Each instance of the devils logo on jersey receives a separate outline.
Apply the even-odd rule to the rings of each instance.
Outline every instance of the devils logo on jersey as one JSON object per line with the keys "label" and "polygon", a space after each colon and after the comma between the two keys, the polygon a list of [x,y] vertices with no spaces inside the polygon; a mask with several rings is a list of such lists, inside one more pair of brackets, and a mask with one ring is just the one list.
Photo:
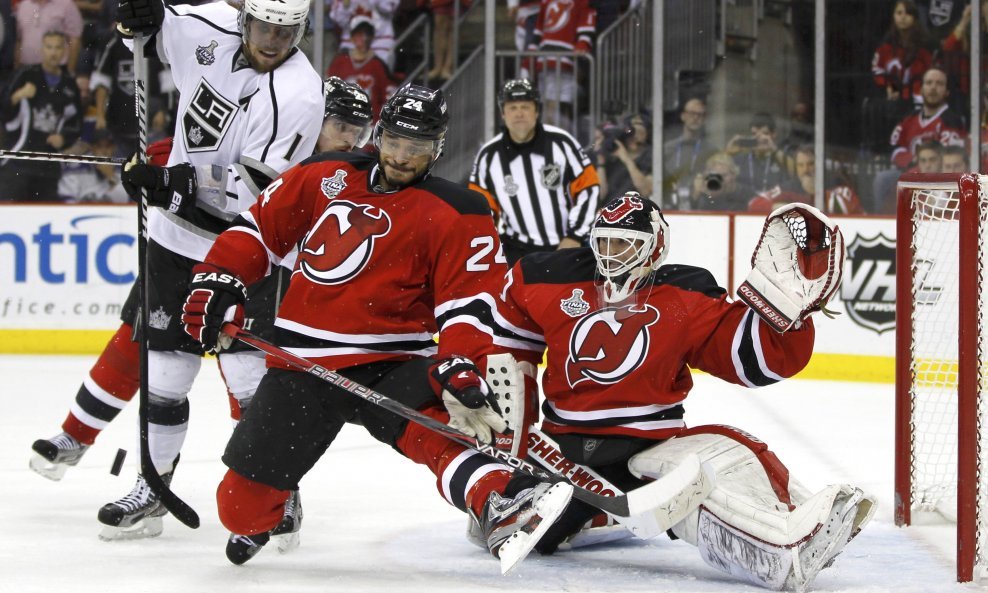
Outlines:
{"label": "devils logo on jersey", "polygon": [[569,22],[573,8],[573,4],[572,0],[552,0],[545,9],[544,16],[544,31],[548,33],[552,33],[563,29]]}
{"label": "devils logo on jersey", "polygon": [[336,200],[329,205],[303,241],[299,257],[299,269],[307,278],[316,283],[329,285],[342,283],[357,275],[366,265],[372,255],[376,239],[387,234],[391,228],[391,220],[385,211],[370,205],[358,205],[345,200]]}
{"label": "devils logo on jersey", "polygon": [[604,384],[613,384],[627,376],[643,363],[647,355],[649,347],[648,327],[657,322],[660,316],[660,312],[649,304],[640,309],[630,306],[600,310],[580,320],[575,326],[570,337],[570,355],[566,363],[566,375],[571,388],[583,381],[588,380]]}

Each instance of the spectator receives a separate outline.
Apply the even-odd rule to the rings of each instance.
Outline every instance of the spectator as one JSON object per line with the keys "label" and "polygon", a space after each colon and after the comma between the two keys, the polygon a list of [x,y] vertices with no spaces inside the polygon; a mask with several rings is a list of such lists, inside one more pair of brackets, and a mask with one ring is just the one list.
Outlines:
{"label": "spectator", "polygon": [[[81,124],[81,107],[78,89],[66,67],[61,65],[67,50],[67,37],[59,31],[50,31],[42,36],[42,64],[25,67],[14,76],[10,86],[10,92],[0,99],[0,113],[13,141],[9,149],[42,152],[58,152],[75,142],[79,135]],[[52,201],[56,199],[60,168],[58,162],[7,159],[0,167],[0,185],[3,189],[3,200]]]}
{"label": "spectator", "polygon": [[648,140],[647,127],[641,115],[627,116],[620,125],[605,127],[601,144],[597,152],[597,168],[600,178],[601,193],[608,196],[621,195],[633,191],[647,197],[651,194],[653,178],[651,174],[652,148]]}
{"label": "spectator", "polygon": [[739,182],[739,170],[734,158],[724,152],[716,152],[707,159],[703,171],[695,176],[693,183],[693,190],[691,194],[689,207],[684,209],[707,211],[746,211],[751,197],[756,193],[749,185]]}
{"label": "spectator", "polygon": [[440,83],[451,78],[453,73],[454,53],[457,49],[453,46],[452,31],[452,25],[454,17],[454,2],[459,2],[461,13],[469,4],[469,0],[428,0],[429,7],[433,17],[433,41],[434,63],[433,67],[428,73],[426,78]]}
{"label": "spectator", "polygon": [[354,83],[362,88],[370,95],[373,112],[376,118],[387,99],[393,92],[396,86],[388,66],[371,49],[375,31],[372,20],[365,16],[357,16],[350,22],[350,35],[353,45],[350,49],[335,56],[327,71],[327,76],[336,76],[346,81]]}
{"label": "spectator", "polygon": [[[570,54],[584,55],[592,52],[596,25],[596,11],[590,7],[589,0],[575,0],[564,2],[557,0],[541,0],[532,44],[528,50],[564,52]],[[569,55],[558,58],[538,58],[536,69],[539,73],[539,86],[542,90],[544,101],[543,120],[563,128],[572,129],[573,105],[577,91],[576,79],[577,65]]]}
{"label": "spectator", "polygon": [[[754,213],[768,214],[777,208],[787,204],[799,202],[814,205],[815,187],[815,157],[813,145],[803,144],[794,151],[795,179],[784,185],[757,194],[748,204],[748,211]],[[863,214],[864,210],[854,189],[849,184],[838,184],[826,190],[824,208],[828,213],[839,214]]]}
{"label": "spectator", "polygon": [[800,147],[806,144],[812,144],[814,137],[814,114],[812,105],[806,101],[799,100],[795,103],[790,112],[790,123],[788,136],[781,142],[780,148],[794,166],[795,151]]}
{"label": "spectator", "polygon": [[963,173],[968,171],[967,156],[967,151],[964,147],[955,145],[944,147],[943,150],[941,164],[941,172],[946,173]]}
{"label": "spectator", "polygon": [[[540,0],[507,0],[509,17],[515,21],[515,45],[517,50],[521,52],[534,45],[534,32],[539,10]],[[532,73],[523,65],[518,74],[519,78],[529,79]]]}
{"label": "spectator", "polygon": [[[99,202],[128,203],[128,197],[119,180],[120,167],[110,164],[102,165],[67,163],[63,165],[58,187],[59,198],[68,202]],[[100,156],[113,156],[118,153],[112,136],[108,133],[104,132],[97,134],[92,144],[78,143],[79,152]]]}
{"label": "spectator", "polygon": [[663,156],[665,171],[665,200],[675,208],[679,208],[681,203],[685,204],[690,195],[693,180],[703,167],[708,157],[716,152],[716,148],[707,140],[706,123],[707,108],[704,99],[697,97],[686,100],[679,115],[683,125],[681,134],[676,138],[666,143],[663,150]]}
{"label": "spectator", "polygon": [[572,137],[562,129],[541,123],[541,97],[530,81],[523,79],[507,80],[497,97],[504,123],[502,132],[482,146],[475,159],[469,180],[469,188],[485,196],[499,222],[502,247],[510,265],[528,253],[581,246],[585,240],[597,211],[600,190],[597,171]]}
{"label": "spectator", "polygon": [[891,160],[900,169],[906,169],[912,161],[915,154],[915,148],[925,140],[934,139],[944,146],[953,145],[965,145],[967,134],[962,116],[950,108],[946,101],[949,96],[947,72],[937,67],[932,67],[923,75],[921,92],[922,104],[921,109],[901,121],[893,131],[890,142],[893,148]]}
{"label": "spectator", "polygon": [[354,47],[351,38],[351,29],[353,21],[356,17],[366,17],[370,19],[374,29],[370,46],[371,50],[386,64],[391,71],[394,67],[394,58],[393,51],[395,39],[393,19],[400,0],[333,0],[330,10],[330,19],[341,26],[339,48],[341,52],[348,51]]}
{"label": "spectator", "polygon": [[907,172],[930,173],[937,173],[941,172],[943,159],[944,147],[937,140],[926,140],[916,147],[916,166]]}
{"label": "spectator", "polygon": [[928,34],[919,16],[919,10],[913,0],[898,0],[895,5],[890,26],[874,54],[872,62],[872,71],[875,85],[881,92],[881,96],[892,101],[901,100],[911,100],[919,104],[922,75],[932,63],[932,55],[928,47]]}
{"label": "spectator", "polygon": [[[969,97],[970,83],[970,44],[971,6],[969,3],[963,10],[961,18],[948,36],[941,42],[938,61],[947,73],[949,78],[953,83],[951,91],[956,91],[956,95],[962,99]],[[982,24],[981,29],[981,46],[984,50],[988,45],[988,0],[982,0],[981,5]],[[988,62],[981,60],[981,77],[982,81],[988,80]]]}
{"label": "spectator", "polygon": [[894,208],[895,183],[902,171],[907,169],[915,162],[919,145],[928,140],[935,140],[943,146],[957,145],[965,146],[967,141],[967,133],[963,119],[957,112],[949,108],[947,101],[949,95],[947,74],[938,67],[932,67],[924,74],[921,94],[923,103],[921,109],[901,121],[893,131],[890,141],[893,151],[891,155],[892,163],[896,166],[892,170],[879,173],[873,182],[874,213],[891,213]]}
{"label": "spectator", "polygon": [[739,170],[739,183],[752,187],[758,192],[781,184],[789,178],[788,160],[776,144],[776,121],[769,113],[759,112],[753,115],[749,127],[750,136],[735,135],[728,143],[725,152],[734,157]]}
{"label": "spectator", "polygon": [[[90,78],[90,90],[92,94],[95,113],[95,129],[99,134],[107,130],[113,137],[113,144],[119,152],[118,156],[128,156],[138,149],[138,127],[135,115],[134,95],[133,54],[115,34],[102,49]],[[149,60],[148,103],[150,141],[153,142],[167,135],[171,129],[171,117],[169,113],[169,94],[174,94],[176,90],[169,70],[165,68],[159,60]]]}
{"label": "spectator", "polygon": [[21,0],[16,9],[17,37],[14,61],[15,68],[42,63],[42,47],[44,35],[50,31],[57,31],[65,35],[68,44],[66,54],[61,63],[67,67],[70,74],[74,75],[80,49],[80,40],[83,28],[83,23],[80,11],[72,0]]}

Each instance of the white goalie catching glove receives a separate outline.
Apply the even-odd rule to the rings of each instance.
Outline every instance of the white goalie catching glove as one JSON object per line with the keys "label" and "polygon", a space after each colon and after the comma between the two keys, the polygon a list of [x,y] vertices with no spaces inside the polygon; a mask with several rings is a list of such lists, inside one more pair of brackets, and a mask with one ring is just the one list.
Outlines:
{"label": "white goalie catching glove", "polygon": [[752,257],[752,270],[737,292],[737,296],[780,333],[799,328],[802,322],[810,313],[822,309],[840,286],[845,256],[844,240],[840,228],[818,209],[805,204],[793,204],[777,209],[768,216],[761,236]]}
{"label": "white goalie catching glove", "polygon": [[492,430],[502,434],[507,428],[506,422],[502,417],[496,400],[490,388],[473,362],[465,357],[455,355],[439,361],[430,368],[429,376],[436,393],[440,393],[444,404],[450,416],[449,426],[477,439],[486,444],[493,441]]}

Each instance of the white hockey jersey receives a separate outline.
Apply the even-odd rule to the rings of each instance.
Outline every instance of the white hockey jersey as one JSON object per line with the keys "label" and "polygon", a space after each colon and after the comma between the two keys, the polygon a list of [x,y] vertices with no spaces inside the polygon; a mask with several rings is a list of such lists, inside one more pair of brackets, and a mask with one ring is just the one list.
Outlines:
{"label": "white hockey jersey", "polygon": [[322,80],[303,53],[297,50],[281,65],[270,73],[260,73],[246,65],[237,24],[238,11],[223,1],[199,6],[180,5],[166,6],[164,23],[156,37],[158,56],[170,66],[180,97],[173,148],[168,162],[169,166],[185,162],[198,166],[214,165],[214,177],[221,179],[222,167],[226,168],[226,196],[208,201],[199,196],[195,213],[184,220],[160,208],[149,209],[148,228],[152,240],[174,252],[201,262],[218,234],[238,214],[253,205],[260,190],[249,175],[248,168],[272,179],[312,154],[322,125],[324,104]]}

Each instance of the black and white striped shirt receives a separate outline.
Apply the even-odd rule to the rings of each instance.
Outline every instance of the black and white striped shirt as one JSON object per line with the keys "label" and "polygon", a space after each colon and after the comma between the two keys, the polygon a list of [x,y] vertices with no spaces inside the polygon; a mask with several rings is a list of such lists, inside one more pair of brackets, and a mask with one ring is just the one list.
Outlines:
{"label": "black and white striped shirt", "polygon": [[582,242],[588,235],[598,207],[600,189],[596,170],[573,137],[562,129],[539,123],[532,140],[522,145],[515,144],[505,130],[484,145],[477,154],[469,180],[469,187],[485,195],[495,211],[499,212],[504,228],[502,235],[525,244],[553,249],[567,236]]}

